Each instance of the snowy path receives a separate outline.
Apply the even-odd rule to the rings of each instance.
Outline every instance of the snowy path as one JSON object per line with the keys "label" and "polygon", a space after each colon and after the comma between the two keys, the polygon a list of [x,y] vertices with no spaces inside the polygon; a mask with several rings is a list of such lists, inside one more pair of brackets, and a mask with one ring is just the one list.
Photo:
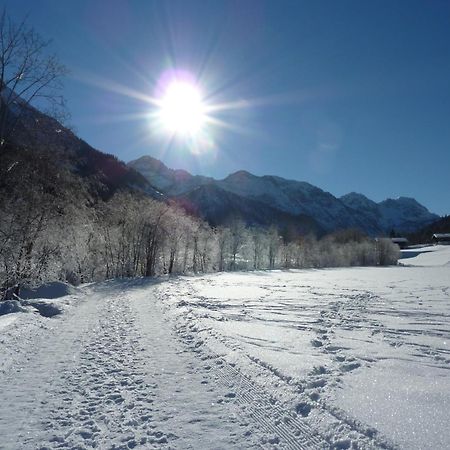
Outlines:
{"label": "snowy path", "polygon": [[150,283],[138,282],[104,283],[87,289],[86,298],[65,315],[55,319],[43,319],[45,326],[26,327],[18,354],[0,376],[2,390],[0,398],[0,449],[87,448],[115,449],[144,448],[244,448],[280,446],[295,449],[322,448],[321,441],[304,423],[280,410],[275,401],[256,389],[238,370],[217,355],[200,353],[188,330],[179,329],[174,333],[170,322],[154,297],[154,288]]}
{"label": "snowy path", "polygon": [[229,405],[217,403],[217,394],[207,386],[207,379],[196,368],[191,355],[184,353],[166,325],[162,313],[151,300],[148,290],[135,292],[132,302],[129,297],[130,291],[122,282],[113,289],[107,285],[92,291],[87,299],[66,318],[54,319],[54,327],[49,333],[39,336],[37,341],[30,343],[30,351],[22,355],[22,364],[17,363],[0,378],[2,387],[0,412],[1,448],[10,449],[41,448],[133,448],[138,446],[153,447],[169,444],[180,448],[209,447],[212,441],[217,448],[237,448],[244,431]]}

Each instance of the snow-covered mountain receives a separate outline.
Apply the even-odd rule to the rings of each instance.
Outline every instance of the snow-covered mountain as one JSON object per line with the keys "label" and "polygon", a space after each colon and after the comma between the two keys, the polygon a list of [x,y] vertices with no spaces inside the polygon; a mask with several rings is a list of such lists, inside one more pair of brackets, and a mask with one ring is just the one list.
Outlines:
{"label": "snow-covered mountain", "polygon": [[129,162],[128,166],[139,172],[154,186],[159,190],[169,196],[175,196],[184,194],[200,186],[207,184],[214,183],[215,179],[202,176],[194,176],[184,170],[174,170],[169,168],[162,162],[150,156],[143,156],[137,160]]}
{"label": "snow-covered mountain", "polygon": [[367,228],[365,224],[360,221],[355,213],[331,194],[320,189],[308,183],[288,180],[275,176],[265,176],[259,177],[244,171],[239,171],[222,180],[216,182],[221,188],[243,197],[258,201],[287,213],[307,215],[315,219],[325,231],[329,231],[340,228],[348,228],[352,227]]}
{"label": "snow-covered mountain", "polygon": [[221,188],[215,183],[209,183],[198,187],[184,194],[174,197],[177,202],[187,211],[209,222],[212,226],[216,226],[229,223],[236,218],[241,218],[248,224],[262,226],[276,225],[286,237],[310,233],[322,235],[324,230],[318,222],[309,215],[289,213],[255,199],[247,198]]}
{"label": "snow-covered mountain", "polygon": [[268,225],[272,217],[276,217],[275,221],[278,225],[284,220],[278,215],[285,214],[292,219],[301,217],[304,222],[306,217],[318,225],[317,229],[328,231],[345,228],[358,228],[372,235],[387,233],[392,229],[399,231],[410,232],[434,221],[439,217],[429,212],[426,208],[413,199],[401,197],[395,200],[390,199],[377,203],[360,194],[351,193],[339,198],[309,183],[286,179],[275,176],[256,176],[246,171],[238,171],[221,180],[200,176],[194,176],[183,170],[174,170],[167,167],[160,161],[150,156],[144,156],[129,163],[129,166],[144,175],[151,184],[168,196],[180,200],[183,205],[214,224],[234,213],[248,222]]}
{"label": "snow-covered mountain", "polygon": [[401,229],[405,231],[412,232],[438,219],[438,216],[430,213],[427,208],[422,205],[412,198],[406,197],[400,197],[396,199],[387,199],[379,203],[379,206],[381,210],[385,228]]}
{"label": "snow-covered mountain", "polygon": [[386,231],[395,230],[405,232],[412,232],[437,220],[438,216],[429,212],[425,207],[412,198],[404,197],[400,197],[396,199],[387,199],[379,203],[374,202],[363,195],[353,192],[341,197],[340,200],[357,213],[372,221],[379,228]]}

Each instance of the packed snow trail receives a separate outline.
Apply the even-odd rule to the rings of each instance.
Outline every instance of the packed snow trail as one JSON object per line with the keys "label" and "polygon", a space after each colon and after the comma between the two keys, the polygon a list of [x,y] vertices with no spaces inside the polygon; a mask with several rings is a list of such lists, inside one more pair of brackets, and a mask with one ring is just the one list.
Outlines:
{"label": "packed snow trail", "polygon": [[324,442],[296,417],[286,417],[285,421],[275,420],[280,413],[273,399],[267,398],[233,367],[219,357],[197,353],[196,346],[189,346],[189,335],[180,331],[174,333],[170,322],[154,297],[151,283],[147,281],[108,282],[86,288],[86,297],[64,315],[53,319],[44,319],[46,324],[31,331],[25,327],[20,349],[0,375],[0,449],[117,449],[142,448],[235,448],[274,447],[298,449],[325,448]]}

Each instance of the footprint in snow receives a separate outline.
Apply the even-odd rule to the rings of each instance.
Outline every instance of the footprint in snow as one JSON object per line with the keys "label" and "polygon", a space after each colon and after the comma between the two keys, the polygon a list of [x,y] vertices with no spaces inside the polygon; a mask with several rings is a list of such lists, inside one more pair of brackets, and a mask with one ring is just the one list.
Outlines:
{"label": "footprint in snow", "polygon": [[319,340],[315,339],[314,339],[312,340],[311,341],[311,345],[314,347],[321,347],[323,346],[323,342]]}
{"label": "footprint in snow", "polygon": [[311,409],[311,405],[305,402],[301,402],[296,405],[296,413],[304,417],[307,417],[309,414],[312,408]]}
{"label": "footprint in snow", "polygon": [[340,367],[340,369],[344,372],[349,372],[354,370],[360,367],[361,365],[360,363],[356,362],[350,362],[352,363],[342,364]]}

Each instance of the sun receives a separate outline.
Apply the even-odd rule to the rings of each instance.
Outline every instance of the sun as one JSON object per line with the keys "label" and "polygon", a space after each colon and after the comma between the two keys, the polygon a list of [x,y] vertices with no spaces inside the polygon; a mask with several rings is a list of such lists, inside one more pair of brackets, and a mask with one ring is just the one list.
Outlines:
{"label": "sun", "polygon": [[158,113],[159,119],[164,129],[171,133],[182,136],[194,136],[202,130],[206,120],[206,110],[200,90],[195,84],[184,81],[172,81],[165,90],[159,102],[159,109]]}

